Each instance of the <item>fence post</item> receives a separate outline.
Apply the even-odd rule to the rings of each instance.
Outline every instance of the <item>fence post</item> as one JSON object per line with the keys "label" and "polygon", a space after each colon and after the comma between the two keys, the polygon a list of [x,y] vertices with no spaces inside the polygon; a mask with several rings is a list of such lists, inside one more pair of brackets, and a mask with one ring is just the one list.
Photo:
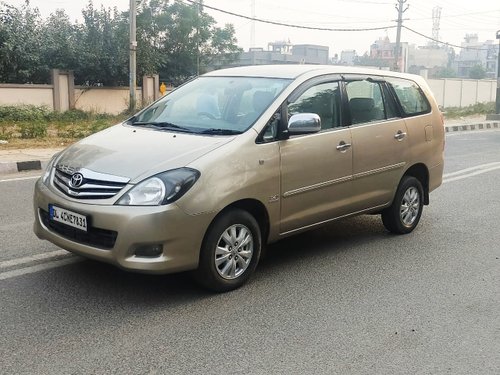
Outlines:
{"label": "fence post", "polygon": [[53,110],[60,112],[66,111],[70,109],[74,109],[75,104],[74,87],[74,76],[73,71],[62,71],[58,69],[52,69],[51,79],[53,88]]}
{"label": "fence post", "polygon": [[159,77],[158,73],[153,75],[149,75],[143,76],[142,85],[142,99],[143,105],[150,103],[155,100],[156,100],[160,97],[159,84]]}

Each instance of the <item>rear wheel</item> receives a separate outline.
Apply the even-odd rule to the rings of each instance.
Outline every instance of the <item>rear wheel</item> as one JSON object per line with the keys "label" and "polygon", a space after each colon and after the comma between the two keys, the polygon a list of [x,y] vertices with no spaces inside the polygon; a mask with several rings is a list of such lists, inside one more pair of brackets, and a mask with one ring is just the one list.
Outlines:
{"label": "rear wheel", "polygon": [[260,229],[254,217],[244,210],[236,209],[231,209],[215,219],[208,230],[201,248],[199,269],[195,272],[195,280],[205,288],[218,292],[223,292],[238,288],[247,281],[255,269],[261,253],[261,236]]}
{"label": "rear wheel", "polygon": [[417,178],[410,176],[404,176],[399,185],[392,205],[382,212],[382,221],[387,230],[396,234],[404,234],[409,233],[415,229],[421,217],[423,206],[423,190],[422,185]]}

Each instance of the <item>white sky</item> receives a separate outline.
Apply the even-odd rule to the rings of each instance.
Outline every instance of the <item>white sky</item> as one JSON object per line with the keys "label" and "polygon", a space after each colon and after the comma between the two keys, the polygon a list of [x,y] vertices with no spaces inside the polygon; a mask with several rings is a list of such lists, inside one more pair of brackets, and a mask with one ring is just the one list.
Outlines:
{"label": "white sky", "polygon": [[[398,13],[395,8],[396,0],[255,0],[255,18],[299,25],[332,28],[366,28],[393,25]],[[496,31],[500,29],[500,0],[406,0],[410,8],[404,13],[405,25],[425,35],[432,36],[432,9],[436,6],[441,6],[440,40],[460,45],[466,33],[478,33],[480,41],[495,39]],[[315,31],[271,25],[255,22],[255,46],[267,49],[268,42],[288,39],[294,44],[316,44],[328,46],[330,50],[330,56],[347,49],[355,49],[360,55],[369,50],[370,44],[380,37],[388,36],[394,42],[396,38],[396,29],[358,32],[343,32]],[[59,8],[63,8],[72,20],[81,19],[81,11],[89,0],[30,0],[32,5],[38,7],[44,18]],[[246,50],[251,46],[251,21],[218,12],[204,9],[214,17],[221,26],[228,22],[234,24],[239,45]],[[251,17],[251,0],[204,0],[204,4]],[[116,7],[120,10],[128,10],[129,0],[94,0],[94,6]],[[425,46],[426,39],[403,29],[401,41]],[[25,0],[2,0],[8,4],[19,6]]]}

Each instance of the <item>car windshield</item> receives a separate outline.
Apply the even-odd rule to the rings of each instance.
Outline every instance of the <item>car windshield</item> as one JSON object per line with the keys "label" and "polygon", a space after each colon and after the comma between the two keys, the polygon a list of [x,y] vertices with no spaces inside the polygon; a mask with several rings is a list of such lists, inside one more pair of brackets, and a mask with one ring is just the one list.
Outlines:
{"label": "car windshield", "polygon": [[219,135],[226,135],[239,134],[250,128],[275,99],[291,81],[287,79],[247,77],[199,77],[175,90],[136,115],[127,123],[136,126],[142,126],[162,130]]}

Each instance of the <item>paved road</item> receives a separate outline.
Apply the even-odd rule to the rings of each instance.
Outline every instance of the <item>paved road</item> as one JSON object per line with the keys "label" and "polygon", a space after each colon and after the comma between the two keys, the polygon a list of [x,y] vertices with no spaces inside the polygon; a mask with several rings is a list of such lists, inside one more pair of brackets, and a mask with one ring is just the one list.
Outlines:
{"label": "paved road", "polygon": [[[214,373],[275,374],[500,374],[500,236],[499,231],[500,131],[451,133],[447,138],[445,184],[431,195],[431,205],[426,207],[420,226],[410,235],[394,236],[385,232],[378,216],[366,216],[345,220],[273,245],[251,282],[240,290],[222,295],[207,294],[192,284],[186,274],[158,277],[125,273],[110,266],[86,260],[61,266],[77,257],[54,260],[60,256],[56,247],[36,240],[31,233],[30,197],[34,180],[0,182],[0,374],[108,374],[210,374]],[[48,253],[50,258],[36,259]]]}

